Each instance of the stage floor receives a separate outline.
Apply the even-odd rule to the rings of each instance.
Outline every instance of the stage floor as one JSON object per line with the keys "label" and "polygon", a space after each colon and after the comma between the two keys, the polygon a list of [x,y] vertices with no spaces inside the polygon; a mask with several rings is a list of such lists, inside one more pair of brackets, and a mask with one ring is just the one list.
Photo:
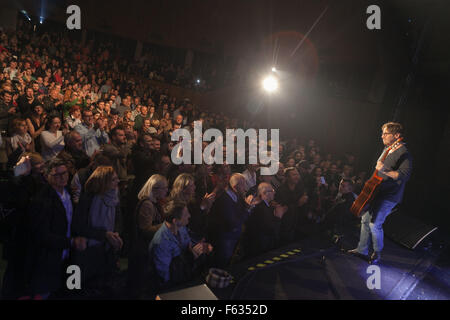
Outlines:
{"label": "stage floor", "polygon": [[[378,270],[370,269],[368,262],[360,258],[346,254],[342,249],[350,249],[356,247],[358,239],[356,234],[343,238],[339,246],[335,246],[322,234],[295,243],[282,249],[272,251],[259,257],[236,265],[230,269],[235,281],[226,289],[212,289],[220,299],[253,300],[375,300],[450,300],[450,265],[448,259],[443,257],[443,248],[439,246],[424,246],[411,250],[386,239],[382,260],[378,265]],[[379,271],[379,284],[375,279],[377,271]]]}

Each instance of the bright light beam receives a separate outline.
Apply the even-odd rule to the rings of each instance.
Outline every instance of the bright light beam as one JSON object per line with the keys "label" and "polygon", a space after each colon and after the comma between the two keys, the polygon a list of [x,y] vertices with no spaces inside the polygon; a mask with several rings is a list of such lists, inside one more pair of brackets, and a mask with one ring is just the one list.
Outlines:
{"label": "bright light beam", "polygon": [[263,85],[264,90],[268,92],[268,93],[272,93],[276,91],[278,88],[278,80],[273,76],[267,76],[263,81],[262,85]]}
{"label": "bright light beam", "polygon": [[308,36],[312,30],[313,30],[316,25],[317,24],[328,9],[328,5],[316,20],[309,30],[308,31],[304,36],[296,47],[292,52],[290,56],[293,57],[296,52],[300,47],[304,41]]}

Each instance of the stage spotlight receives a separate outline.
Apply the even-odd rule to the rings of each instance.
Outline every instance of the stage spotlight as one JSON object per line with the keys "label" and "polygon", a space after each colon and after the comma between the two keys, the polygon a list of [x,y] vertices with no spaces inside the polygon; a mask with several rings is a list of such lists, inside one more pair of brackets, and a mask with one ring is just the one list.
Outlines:
{"label": "stage spotlight", "polygon": [[28,14],[25,10],[21,10],[21,12],[30,22],[31,20],[31,19]]}
{"label": "stage spotlight", "polygon": [[272,72],[276,72],[278,70],[274,67],[272,67]]}
{"label": "stage spotlight", "polygon": [[200,83],[200,79],[198,79],[196,81],[198,85]]}
{"label": "stage spotlight", "polygon": [[40,24],[43,24],[44,18],[43,16],[40,16]]}
{"label": "stage spotlight", "polygon": [[276,77],[272,76],[267,76],[263,81],[263,87],[266,92],[271,93],[277,90],[278,88],[278,81]]}

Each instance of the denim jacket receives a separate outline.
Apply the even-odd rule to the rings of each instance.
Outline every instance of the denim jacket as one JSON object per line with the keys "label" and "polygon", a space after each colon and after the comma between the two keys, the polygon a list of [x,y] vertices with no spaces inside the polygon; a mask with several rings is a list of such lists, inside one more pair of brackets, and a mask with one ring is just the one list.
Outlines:
{"label": "denim jacket", "polygon": [[93,155],[95,151],[99,150],[101,145],[108,143],[109,139],[108,135],[104,130],[103,132],[99,129],[95,130],[94,128],[89,128],[83,123],[77,125],[74,129],[81,135],[83,142],[83,148],[89,157]]}
{"label": "denim jacket", "polygon": [[170,279],[170,265],[173,259],[183,254],[190,244],[191,240],[188,234],[186,227],[183,227],[179,229],[180,240],[170,231],[164,222],[155,234],[149,246],[149,250],[150,256],[153,260],[154,266],[158,275],[161,277],[164,282],[168,282]]}

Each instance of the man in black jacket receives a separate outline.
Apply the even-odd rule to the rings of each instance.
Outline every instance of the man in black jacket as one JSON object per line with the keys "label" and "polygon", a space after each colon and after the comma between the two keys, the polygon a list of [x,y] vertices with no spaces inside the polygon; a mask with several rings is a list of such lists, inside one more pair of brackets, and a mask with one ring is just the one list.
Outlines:
{"label": "man in black jacket", "polygon": [[68,171],[66,166],[63,161],[56,159],[51,161],[46,165],[45,174],[48,184],[37,195],[30,205],[30,221],[32,237],[32,241],[30,253],[34,255],[32,261],[28,267],[31,274],[31,295],[40,294],[44,299],[63,288],[63,277],[66,273],[65,268],[68,264],[70,249],[83,250],[86,248],[86,239],[82,237],[73,238],[71,235],[71,226],[73,210],[71,198],[69,193],[65,188],[68,181]]}
{"label": "man in black jacket", "polygon": [[24,95],[19,98],[18,105],[20,111],[23,117],[27,117],[29,115],[36,105],[40,104],[40,103],[36,97],[34,96],[34,92],[32,87],[27,87],[26,90],[25,95]]}
{"label": "man in black jacket", "polygon": [[209,217],[208,233],[211,243],[215,249],[215,259],[217,267],[225,267],[230,263],[237,244],[241,236],[242,226],[247,219],[251,211],[257,203],[257,198],[252,195],[245,197],[247,186],[246,180],[242,174],[236,173],[230,177],[229,184],[225,190],[213,204]]}
{"label": "man in black jacket", "polygon": [[306,219],[306,213],[305,211],[308,200],[308,196],[299,173],[296,168],[293,167],[285,169],[286,182],[277,190],[276,198],[275,199],[277,203],[288,206],[288,210],[281,220],[280,233],[280,244],[287,244],[295,240],[298,228]]}
{"label": "man in black jacket", "polygon": [[248,257],[255,256],[270,250],[276,247],[278,243],[279,231],[281,220],[288,208],[288,206],[274,205],[273,201],[275,195],[275,191],[271,183],[263,182],[258,185],[258,197],[262,200],[254,209],[246,223],[244,239],[243,243],[245,255]]}

